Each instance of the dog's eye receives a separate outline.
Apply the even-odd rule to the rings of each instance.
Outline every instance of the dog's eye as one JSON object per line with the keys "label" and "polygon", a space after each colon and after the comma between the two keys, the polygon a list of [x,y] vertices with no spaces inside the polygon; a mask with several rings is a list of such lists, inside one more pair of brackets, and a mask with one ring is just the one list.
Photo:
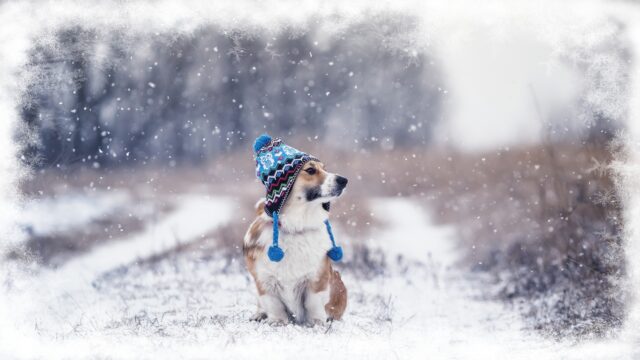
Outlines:
{"label": "dog's eye", "polygon": [[316,173],[316,169],[311,167],[304,170],[310,175],[314,175]]}

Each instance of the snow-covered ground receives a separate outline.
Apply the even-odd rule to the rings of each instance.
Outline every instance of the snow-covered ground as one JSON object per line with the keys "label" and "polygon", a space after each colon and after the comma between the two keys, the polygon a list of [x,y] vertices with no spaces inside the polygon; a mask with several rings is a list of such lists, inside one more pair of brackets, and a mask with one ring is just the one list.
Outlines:
{"label": "snow-covered ground", "polygon": [[423,358],[428,355],[439,358],[580,358],[588,354],[590,358],[619,358],[631,355],[631,349],[608,344],[577,347],[544,339],[526,330],[517,313],[491,301],[481,300],[477,282],[453,266],[458,257],[453,229],[433,226],[427,212],[407,198],[381,199],[374,202],[372,210],[377,217],[384,213],[384,228],[369,240],[369,246],[383,250],[390,260],[384,276],[366,278],[343,270],[343,278],[349,290],[349,305],[344,320],[325,327],[311,328],[291,325],[276,327],[247,320],[255,309],[254,287],[243,268],[242,260],[191,251],[163,257],[155,261],[139,261],[171,249],[177,244],[195,240],[231,219],[232,199],[192,194],[175,199],[175,211],[132,238],[106,243],[56,269],[32,269],[31,275],[17,279],[5,299],[12,309],[2,309],[3,325],[0,329],[0,358],[256,358],[316,358],[328,356],[335,358]]}
{"label": "snow-covered ground", "polygon": [[[38,235],[64,231],[78,227],[104,216],[109,215],[123,208],[131,202],[131,198],[127,192],[114,192],[98,191],[86,194],[82,193],[69,193],[54,197],[48,197],[27,201],[21,210],[17,224],[27,233]],[[24,240],[23,238],[12,239],[17,241]],[[62,216],[50,216],[57,213]]]}

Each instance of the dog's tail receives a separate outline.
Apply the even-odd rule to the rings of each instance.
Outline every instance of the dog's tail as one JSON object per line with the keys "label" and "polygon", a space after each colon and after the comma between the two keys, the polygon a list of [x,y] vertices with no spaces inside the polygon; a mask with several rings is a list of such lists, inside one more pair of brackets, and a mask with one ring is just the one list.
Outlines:
{"label": "dog's tail", "polygon": [[259,199],[255,205],[256,214],[259,216],[265,214],[265,200],[266,199],[262,198],[260,200]]}

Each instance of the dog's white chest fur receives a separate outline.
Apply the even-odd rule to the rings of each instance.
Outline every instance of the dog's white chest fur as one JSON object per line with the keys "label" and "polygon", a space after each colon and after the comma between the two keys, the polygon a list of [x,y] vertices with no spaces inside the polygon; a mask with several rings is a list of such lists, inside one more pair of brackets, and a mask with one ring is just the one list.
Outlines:
{"label": "dog's white chest fur", "polygon": [[[269,294],[277,294],[274,301],[281,301],[288,313],[298,321],[302,321],[309,317],[327,319],[323,309],[329,298],[329,291],[323,291],[314,295],[308,293],[309,284],[317,281],[323,266],[327,260],[327,251],[331,248],[331,243],[323,222],[328,214],[318,205],[319,210],[300,212],[291,211],[295,216],[282,216],[279,238],[279,245],[284,252],[284,258],[279,262],[274,262],[269,259],[265,251],[260,257],[256,259],[255,273],[262,285]],[[272,244],[272,233],[265,230],[258,242],[266,249]],[[268,313],[274,306],[270,303],[274,298],[268,295],[261,304]],[[308,313],[310,306],[316,309],[312,314]]]}
{"label": "dog's white chest fur", "polygon": [[[323,232],[321,227],[316,229],[298,233],[288,233],[280,232],[279,245],[283,250],[286,256],[279,262],[271,262],[266,255],[261,257],[256,265],[256,270],[260,278],[268,282],[277,281],[281,283],[294,285],[303,280],[309,280],[316,276],[323,262],[330,245],[329,239],[327,234]],[[264,236],[268,242],[265,246],[268,247],[271,241],[271,236]]]}

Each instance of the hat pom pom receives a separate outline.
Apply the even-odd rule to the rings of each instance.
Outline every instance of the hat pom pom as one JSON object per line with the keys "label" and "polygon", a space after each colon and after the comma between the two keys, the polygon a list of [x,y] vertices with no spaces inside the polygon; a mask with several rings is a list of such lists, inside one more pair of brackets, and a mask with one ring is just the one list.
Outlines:
{"label": "hat pom pom", "polygon": [[265,146],[266,146],[271,142],[272,138],[267,134],[263,134],[256,138],[256,139],[253,146],[254,152],[256,154]]}
{"label": "hat pom pom", "polygon": [[336,262],[341,260],[343,256],[343,252],[341,247],[339,246],[334,246],[327,252],[327,256],[332,260]]}
{"label": "hat pom pom", "polygon": [[284,253],[282,249],[274,245],[273,245],[269,247],[268,252],[268,256],[270,260],[274,262],[278,262],[282,260],[284,256]]}

